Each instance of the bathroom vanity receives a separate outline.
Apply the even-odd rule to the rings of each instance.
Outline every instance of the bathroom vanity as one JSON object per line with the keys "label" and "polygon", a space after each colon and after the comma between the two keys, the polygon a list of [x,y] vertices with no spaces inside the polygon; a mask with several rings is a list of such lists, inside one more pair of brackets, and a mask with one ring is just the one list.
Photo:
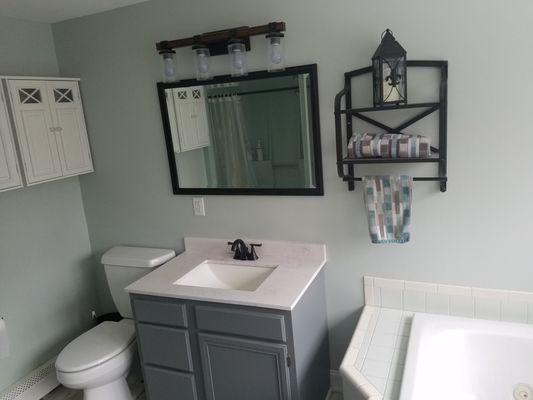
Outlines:
{"label": "bathroom vanity", "polygon": [[260,259],[253,261],[235,261],[226,240],[186,238],[184,253],[128,287],[132,302],[141,361],[149,400],[179,399],[184,400],[325,400],[329,387],[329,355],[323,267],[326,261],[325,246],[264,241],[262,247],[256,250]]}

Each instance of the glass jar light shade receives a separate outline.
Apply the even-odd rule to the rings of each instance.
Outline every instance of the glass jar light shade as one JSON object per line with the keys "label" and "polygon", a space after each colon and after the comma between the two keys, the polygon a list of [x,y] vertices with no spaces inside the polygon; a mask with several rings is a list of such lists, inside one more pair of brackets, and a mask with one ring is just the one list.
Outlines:
{"label": "glass jar light shade", "polygon": [[208,47],[203,45],[193,46],[193,50],[195,54],[195,58],[196,74],[197,80],[207,80],[211,78],[210,61],[210,51]]}
{"label": "glass jar light shade", "polygon": [[284,52],[284,33],[271,33],[266,36],[267,40],[267,68],[269,72],[279,71],[284,69],[285,65]]}
{"label": "glass jar light shade", "polygon": [[230,58],[230,66],[231,76],[234,77],[247,75],[248,71],[247,62],[246,51],[246,47],[244,41],[236,39],[234,39],[229,42],[228,46],[228,50]]}
{"label": "glass jar light shade", "polygon": [[179,80],[178,77],[178,73],[176,59],[176,55],[175,51],[171,50],[167,50],[162,52],[161,51],[162,61],[162,65],[163,81],[167,83],[171,82],[175,82]]}

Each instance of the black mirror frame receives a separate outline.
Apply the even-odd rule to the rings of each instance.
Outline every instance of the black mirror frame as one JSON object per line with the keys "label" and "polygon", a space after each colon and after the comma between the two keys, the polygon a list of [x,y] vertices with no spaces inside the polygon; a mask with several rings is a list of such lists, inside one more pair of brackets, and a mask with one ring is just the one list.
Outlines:
{"label": "black mirror frame", "polygon": [[[317,64],[310,64],[301,66],[289,67],[282,71],[276,72],[261,71],[253,72],[241,77],[232,77],[228,75],[218,76],[208,81],[200,81],[192,79],[171,83],[157,82],[157,88],[161,111],[173,192],[176,195],[270,195],[293,196],[324,196],[322,160],[320,125]],[[310,89],[312,125],[314,168],[316,187],[312,188],[180,188],[178,179],[176,162],[173,147],[172,138],[165,94],[165,89],[172,88],[187,87],[200,85],[236,82],[279,76],[286,76],[309,73],[310,79]]]}

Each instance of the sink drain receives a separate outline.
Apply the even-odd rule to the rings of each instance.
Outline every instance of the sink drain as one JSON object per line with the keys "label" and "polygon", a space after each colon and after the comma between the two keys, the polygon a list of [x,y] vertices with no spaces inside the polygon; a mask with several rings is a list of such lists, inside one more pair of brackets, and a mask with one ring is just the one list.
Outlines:
{"label": "sink drain", "polygon": [[520,383],[515,386],[513,393],[514,399],[519,400],[533,400],[533,389],[529,386],[525,384]]}

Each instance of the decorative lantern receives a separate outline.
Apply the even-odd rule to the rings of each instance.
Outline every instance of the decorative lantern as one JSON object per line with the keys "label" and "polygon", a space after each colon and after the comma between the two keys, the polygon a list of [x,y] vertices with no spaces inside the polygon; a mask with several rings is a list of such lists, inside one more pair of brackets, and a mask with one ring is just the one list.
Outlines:
{"label": "decorative lantern", "polygon": [[163,79],[165,83],[175,82],[179,81],[178,74],[176,59],[175,57],[176,53],[174,50],[164,50],[160,52],[162,59],[162,65]]}
{"label": "decorative lantern", "polygon": [[196,74],[197,80],[206,80],[211,79],[210,64],[210,51],[208,47],[200,44],[193,46],[193,51],[195,55],[195,60]]}
{"label": "decorative lantern", "polygon": [[382,35],[381,43],[372,57],[373,75],[374,107],[407,103],[407,72],[406,51],[396,40],[391,32],[388,28]]}

